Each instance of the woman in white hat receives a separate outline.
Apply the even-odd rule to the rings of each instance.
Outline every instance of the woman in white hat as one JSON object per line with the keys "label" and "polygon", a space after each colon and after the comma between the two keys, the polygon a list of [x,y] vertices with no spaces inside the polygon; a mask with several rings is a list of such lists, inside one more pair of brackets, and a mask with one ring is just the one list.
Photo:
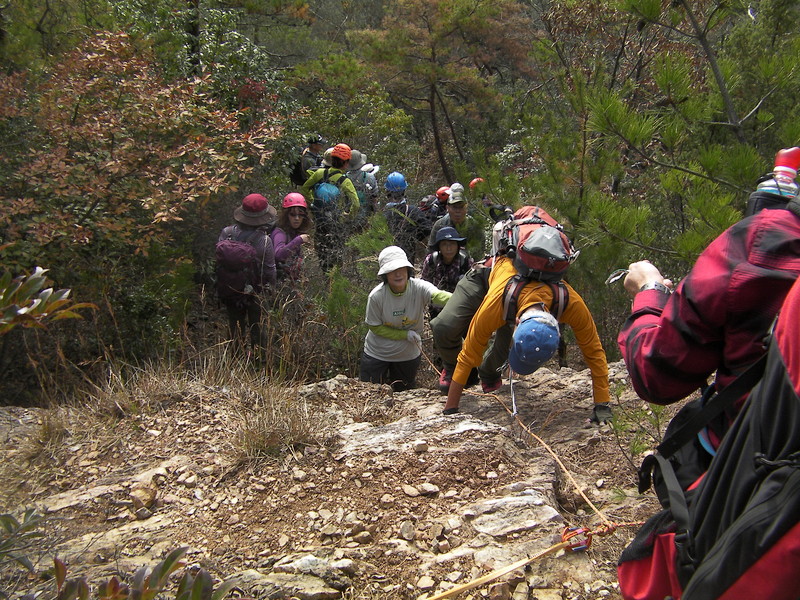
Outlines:
{"label": "woman in white hat", "polygon": [[449,299],[452,293],[440,290],[431,283],[414,277],[414,268],[401,247],[390,246],[382,250],[378,258],[379,265],[378,276],[383,281],[370,292],[367,304],[365,321],[369,329],[366,337],[360,365],[360,379],[371,383],[390,383],[396,392],[416,387],[416,376],[421,360],[421,334],[423,330],[425,310],[429,302],[442,307]]}

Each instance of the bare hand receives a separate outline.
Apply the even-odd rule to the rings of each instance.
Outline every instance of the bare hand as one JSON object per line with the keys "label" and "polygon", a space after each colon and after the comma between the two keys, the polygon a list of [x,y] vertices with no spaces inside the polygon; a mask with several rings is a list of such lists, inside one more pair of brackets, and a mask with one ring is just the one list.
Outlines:
{"label": "bare hand", "polygon": [[661,283],[672,289],[672,283],[669,279],[665,280],[660,271],[649,261],[645,260],[633,263],[629,267],[629,271],[624,280],[624,286],[626,290],[631,296],[635,296],[640,290],[643,285],[656,282]]}
{"label": "bare hand", "polygon": [[306,244],[310,240],[310,236],[311,235],[303,233],[305,234],[301,234],[298,236],[301,240],[301,243]]}

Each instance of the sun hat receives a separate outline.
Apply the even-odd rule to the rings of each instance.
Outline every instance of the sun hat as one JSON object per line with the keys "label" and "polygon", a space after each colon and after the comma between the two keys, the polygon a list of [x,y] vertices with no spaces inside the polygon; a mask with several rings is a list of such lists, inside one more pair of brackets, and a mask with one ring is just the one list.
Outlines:
{"label": "sun hat", "polygon": [[438,244],[442,241],[448,240],[453,241],[460,243],[466,240],[466,238],[459,235],[457,230],[453,227],[443,227],[436,232],[435,240],[434,245],[438,246]]}
{"label": "sun hat", "polygon": [[461,191],[453,191],[451,186],[451,193],[450,197],[447,202],[448,205],[451,205],[461,203],[465,203],[466,201]]}
{"label": "sun hat", "polygon": [[464,187],[461,183],[455,182],[450,185],[451,193],[463,193],[464,191]]}
{"label": "sun hat", "polygon": [[357,150],[352,150],[351,153],[350,163],[349,170],[355,171],[360,170],[366,163],[366,156]]}
{"label": "sun hat", "polygon": [[381,251],[378,258],[379,267],[378,276],[381,276],[403,267],[408,267],[413,269],[413,265],[408,260],[405,251],[401,248],[397,246],[388,246]]}
{"label": "sun hat", "polygon": [[247,195],[242,201],[242,204],[234,210],[234,219],[239,223],[252,226],[257,226],[275,223],[277,216],[277,212],[268,202],[264,196],[255,193]]}
{"label": "sun hat", "polygon": [[559,344],[560,334],[557,320],[549,312],[536,310],[532,316],[519,323],[515,330],[509,357],[509,364],[512,370],[519,374],[528,374],[532,373],[553,356]]}
{"label": "sun hat", "polygon": [[331,159],[334,148],[332,147],[328,147],[330,148],[326,149],[323,155],[323,159],[322,162],[324,166],[330,167],[332,166]]}

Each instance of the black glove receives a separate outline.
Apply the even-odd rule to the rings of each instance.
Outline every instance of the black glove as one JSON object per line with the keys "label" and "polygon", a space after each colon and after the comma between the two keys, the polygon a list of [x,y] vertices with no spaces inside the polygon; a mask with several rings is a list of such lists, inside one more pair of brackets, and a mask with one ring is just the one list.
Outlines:
{"label": "black glove", "polygon": [[599,403],[594,405],[590,422],[597,424],[604,424],[610,422],[613,418],[613,413],[608,403]]}
{"label": "black glove", "polygon": [[451,407],[453,408],[449,408],[443,409],[442,414],[444,415],[448,415],[455,414],[459,412],[459,408],[457,407]]}

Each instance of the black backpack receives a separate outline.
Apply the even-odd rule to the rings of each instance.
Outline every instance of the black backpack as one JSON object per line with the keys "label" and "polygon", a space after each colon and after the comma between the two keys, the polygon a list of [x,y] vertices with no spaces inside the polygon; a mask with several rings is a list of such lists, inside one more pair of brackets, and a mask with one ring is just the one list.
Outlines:
{"label": "black backpack", "polygon": [[[663,509],[646,522],[619,558],[618,573],[621,594],[627,600],[652,600],[679,596],[686,600],[704,600],[746,598],[794,599],[800,596],[796,585],[800,556],[800,401],[788,365],[797,370],[797,363],[788,364],[779,344],[773,339],[766,354],[720,393],[700,403],[688,403],[673,420],[657,453],[644,460],[639,491],[649,486],[651,474]],[[702,475],[691,486],[673,461],[704,426],[731,406],[756,383]],[[785,333],[789,351],[800,341],[792,323]]]}
{"label": "black backpack", "polygon": [[298,186],[302,186],[308,178],[308,173],[304,170],[302,165],[304,156],[308,150],[306,147],[300,154],[292,166],[289,176],[292,183]]}

